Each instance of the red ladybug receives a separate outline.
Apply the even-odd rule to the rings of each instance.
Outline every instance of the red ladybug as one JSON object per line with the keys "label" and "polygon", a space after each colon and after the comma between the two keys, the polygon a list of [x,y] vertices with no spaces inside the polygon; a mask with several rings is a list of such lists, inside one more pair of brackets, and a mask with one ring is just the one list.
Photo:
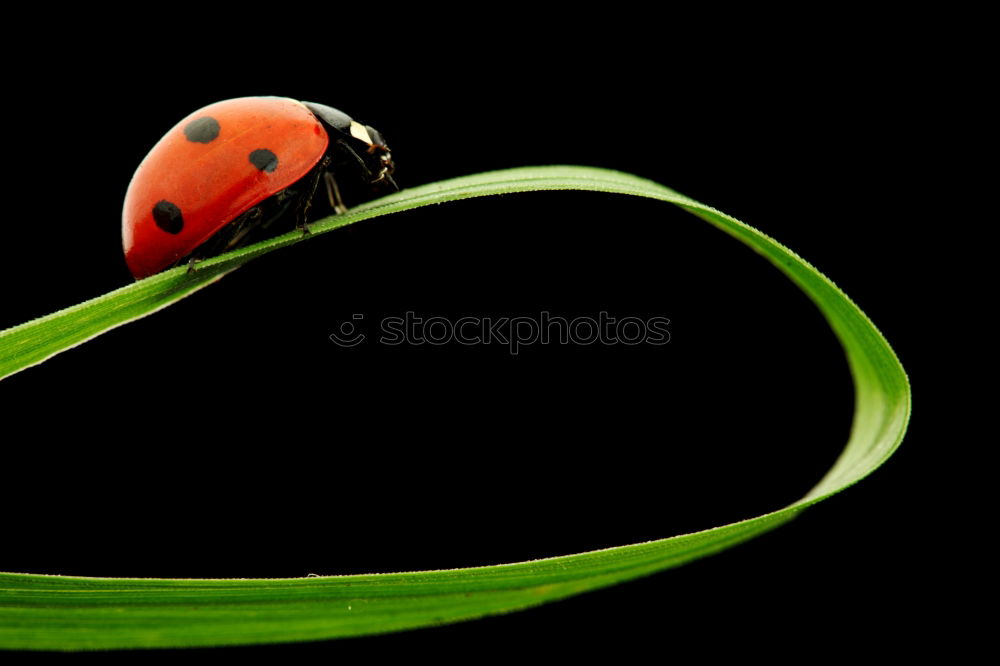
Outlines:
{"label": "red ladybug", "polygon": [[379,132],[328,106],[279,97],[249,97],[218,102],[192,113],[166,134],[141,163],[128,188],[123,209],[123,244],[127,265],[137,280],[155,274],[194,254],[202,258],[231,249],[270,230],[271,234],[285,230],[274,222],[294,220],[297,226],[305,230],[306,214],[322,179],[333,212],[345,212],[344,194],[359,201],[376,198],[385,188],[398,189],[391,177],[394,167],[389,149]]}

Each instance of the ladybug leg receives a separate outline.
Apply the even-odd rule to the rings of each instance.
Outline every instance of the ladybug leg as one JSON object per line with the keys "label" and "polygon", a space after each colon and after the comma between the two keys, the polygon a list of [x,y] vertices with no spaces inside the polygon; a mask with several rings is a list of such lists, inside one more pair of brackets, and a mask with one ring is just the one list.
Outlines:
{"label": "ladybug leg", "polygon": [[353,157],[358,163],[366,176],[366,180],[370,182],[373,180],[373,175],[363,159],[355,152],[353,148],[342,139],[337,139],[336,143],[343,149],[344,153]]}
{"label": "ladybug leg", "polygon": [[249,233],[259,227],[266,226],[261,224],[262,211],[260,206],[250,209],[238,217],[225,229],[200,247],[187,258],[187,274],[196,273],[196,264],[209,257],[214,256],[238,247]]}
{"label": "ladybug leg", "polygon": [[310,175],[308,184],[306,189],[298,198],[295,215],[297,220],[295,228],[300,229],[303,235],[308,235],[310,232],[307,225],[307,214],[318,186],[319,180],[322,174],[326,173],[325,169],[330,164],[330,158],[327,156],[317,164]]}
{"label": "ladybug leg", "polygon": [[237,247],[246,235],[254,229],[259,223],[262,213],[260,207],[254,207],[239,217],[234,224],[234,231],[222,250],[224,252]]}
{"label": "ladybug leg", "polygon": [[393,191],[400,191],[399,187],[391,176],[394,166],[391,160],[384,156],[382,166],[377,176],[373,173],[363,158],[349,145],[342,139],[338,139],[336,142],[343,151],[345,155],[350,155],[356,160],[363,171],[365,178],[370,184],[387,183],[393,188]]}
{"label": "ladybug leg", "polygon": [[336,214],[342,214],[347,212],[347,208],[342,197],[333,174],[328,171],[324,172],[324,180],[329,201]]}

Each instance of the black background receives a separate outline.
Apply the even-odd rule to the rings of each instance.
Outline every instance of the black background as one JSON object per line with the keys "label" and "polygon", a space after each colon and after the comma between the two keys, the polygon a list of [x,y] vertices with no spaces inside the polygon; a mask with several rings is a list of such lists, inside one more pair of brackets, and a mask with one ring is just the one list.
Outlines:
{"label": "black background", "polygon": [[[4,381],[6,514],[0,570],[83,575],[272,577],[456,567],[524,560],[659,538],[757,515],[793,501],[818,481],[848,437],[853,395],[842,351],[811,303],[771,265],[721,232],[668,204],[568,191],[456,202],[365,222],[258,259],[190,298]],[[134,168],[161,135],[186,114],[213,101],[248,95],[281,95],[330,104],[383,131],[396,159],[401,187],[506,167],[557,163],[601,166],[642,175],[736,216],[794,249],[842,287],[886,334],[920,389],[915,281],[924,279],[906,202],[921,185],[912,116],[924,92],[915,84],[917,55],[848,20],[828,37],[812,19],[794,31],[756,32],[736,22],[724,38],[689,23],[662,31],[632,16],[621,24],[579,27],[559,20],[502,22],[487,36],[482,27],[392,34],[375,18],[333,31],[325,40],[197,37],[151,31],[102,38],[89,32],[50,42],[59,64],[17,70],[7,88],[7,231],[1,268],[4,328],[129,284],[120,246],[120,205]],[[348,641],[235,649],[283,656],[315,651],[326,657],[535,649],[548,651],[748,649],[793,657],[803,644],[836,652],[851,629],[902,620],[913,630],[935,613],[928,585],[915,589],[913,526],[927,503],[919,494],[922,442],[916,429],[893,459],[866,481],[753,542],[685,567],[526,612],[447,627]],[[671,342],[663,347],[533,345],[514,356],[501,346],[334,346],[327,336],[356,313],[369,325],[411,310],[423,316],[662,316],[670,319]]]}

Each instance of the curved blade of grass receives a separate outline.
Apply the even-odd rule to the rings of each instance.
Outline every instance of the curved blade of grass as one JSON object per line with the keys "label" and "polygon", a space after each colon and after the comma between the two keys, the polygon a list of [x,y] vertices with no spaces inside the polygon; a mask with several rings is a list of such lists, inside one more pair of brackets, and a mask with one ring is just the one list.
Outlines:
{"label": "curved blade of grass", "polygon": [[[533,190],[576,189],[630,194],[675,203],[732,235],[763,255],[795,282],[819,307],[844,347],[856,387],[856,409],[852,433],[840,458],[817,486],[796,503],[763,516],[695,533],[639,544],[522,563],[455,570],[295,579],[213,580],[89,578],[0,573],[0,648],[74,650],[78,649],[221,645],[295,641],[378,633],[461,620],[533,606],[665,569],[730,547],[782,524],[804,509],[870,474],[900,443],[911,411],[908,380],[892,349],[866,316],[832,283],[794,253],[747,225],[657,184],[627,174],[583,167],[538,167],[482,174],[414,188],[312,226],[314,235],[367,218],[454,199]],[[148,314],[186,296],[256,256],[303,239],[291,234],[202,263],[194,274],[178,268],[0,334],[0,376],[16,372],[109,329]]]}

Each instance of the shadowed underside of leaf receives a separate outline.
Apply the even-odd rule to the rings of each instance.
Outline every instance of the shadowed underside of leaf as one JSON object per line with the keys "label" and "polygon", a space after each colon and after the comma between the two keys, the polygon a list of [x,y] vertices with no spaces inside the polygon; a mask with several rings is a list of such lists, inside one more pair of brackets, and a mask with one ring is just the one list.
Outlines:
{"label": "shadowed underside of leaf", "polygon": [[[286,579],[214,580],[92,578],[0,573],[0,647],[11,649],[81,649],[226,645],[295,641],[370,634],[457,621],[529,607],[659,571],[727,548],[782,524],[804,509],[868,475],[898,447],[911,412],[908,380],[892,350],[872,323],[835,285],[787,248],[739,221],[655,183],[628,174],[592,168],[557,166],[515,169],[481,174],[414,188],[312,225],[313,236],[368,218],[457,199],[536,190],[578,189],[634,195],[676,204],[737,238],[773,263],[816,303],[844,347],[856,389],[854,424],[849,441],[833,468],[806,496],[787,507],[759,517],[695,533],[645,543],[516,564],[441,571]],[[293,233],[203,262],[192,275],[183,268],[173,269],[79,305],[0,333],[0,378],[29,367],[115,327],[148,315],[202,288],[250,259],[302,240],[301,234]]]}

